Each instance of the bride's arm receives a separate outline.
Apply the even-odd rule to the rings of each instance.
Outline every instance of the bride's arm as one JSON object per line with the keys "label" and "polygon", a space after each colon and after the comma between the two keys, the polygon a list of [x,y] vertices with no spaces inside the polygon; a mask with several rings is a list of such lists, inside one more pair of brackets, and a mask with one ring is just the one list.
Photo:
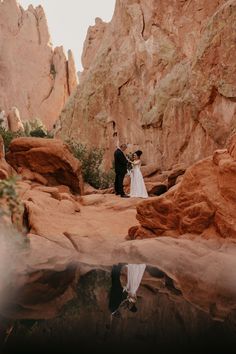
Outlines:
{"label": "bride's arm", "polygon": [[138,160],[131,162],[133,165],[137,165],[140,164],[140,160]]}

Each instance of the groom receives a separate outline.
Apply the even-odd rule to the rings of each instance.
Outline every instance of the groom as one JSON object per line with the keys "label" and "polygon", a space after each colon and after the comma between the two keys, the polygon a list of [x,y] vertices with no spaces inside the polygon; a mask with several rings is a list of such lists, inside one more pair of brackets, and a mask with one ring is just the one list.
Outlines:
{"label": "groom", "polygon": [[130,196],[128,196],[124,193],[123,186],[123,181],[125,176],[127,172],[127,167],[128,161],[124,153],[127,148],[127,144],[122,144],[121,146],[117,148],[114,154],[115,170],[115,175],[116,173],[114,186],[116,195],[120,195],[123,198],[127,198]]}

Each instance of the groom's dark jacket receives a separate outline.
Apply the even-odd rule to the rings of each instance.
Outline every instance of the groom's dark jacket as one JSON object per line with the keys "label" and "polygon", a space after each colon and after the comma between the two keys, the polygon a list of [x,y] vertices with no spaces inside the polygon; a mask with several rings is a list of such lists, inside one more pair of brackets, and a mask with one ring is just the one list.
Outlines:
{"label": "groom's dark jacket", "polygon": [[127,170],[127,164],[128,162],[123,152],[119,149],[117,149],[114,154],[115,172],[118,173],[122,174],[126,174]]}

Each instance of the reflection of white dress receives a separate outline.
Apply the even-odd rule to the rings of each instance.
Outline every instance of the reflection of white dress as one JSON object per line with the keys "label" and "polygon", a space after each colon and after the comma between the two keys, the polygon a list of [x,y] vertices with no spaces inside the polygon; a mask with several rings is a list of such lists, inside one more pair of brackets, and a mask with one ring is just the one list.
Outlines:
{"label": "reflection of white dress", "polygon": [[136,160],[132,170],[130,174],[131,178],[130,195],[130,197],[137,197],[144,198],[148,198],[148,195],[144,181],[140,168],[141,164],[141,162],[140,160]]}
{"label": "reflection of white dress", "polygon": [[128,293],[128,295],[135,298],[136,297],[136,293],[138,289],[142,279],[146,266],[146,264],[129,264],[125,267],[127,267],[127,284],[124,288]]}

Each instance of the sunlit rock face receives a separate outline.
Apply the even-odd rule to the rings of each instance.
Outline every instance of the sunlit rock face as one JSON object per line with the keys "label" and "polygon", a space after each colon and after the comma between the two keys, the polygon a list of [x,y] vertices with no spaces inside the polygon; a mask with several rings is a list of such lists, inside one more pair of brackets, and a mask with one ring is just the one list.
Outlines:
{"label": "sunlit rock face", "polygon": [[51,129],[67,99],[77,85],[77,76],[73,56],[70,51],[67,59],[62,47],[53,48],[50,39],[47,22],[42,6],[34,7],[31,5],[26,11],[14,0],[4,0],[0,2],[0,28],[1,26],[0,39],[1,56],[0,65],[0,104],[1,108],[8,112],[14,106],[18,108],[22,120],[40,118],[47,127]]}
{"label": "sunlit rock face", "polygon": [[131,0],[117,0],[114,15],[109,25],[97,20],[95,26],[89,28],[84,48],[83,59],[84,70],[79,87],[62,112],[59,123],[61,127],[60,136],[74,138],[94,146],[103,146],[106,151],[106,159],[108,166],[112,158],[112,152],[118,141],[125,141],[131,144],[133,150],[137,148],[144,150],[144,163],[158,163],[162,169],[170,168],[177,163],[184,163],[188,165],[211,154],[214,150],[223,146],[236,125],[235,103],[236,89],[235,85],[236,79],[235,61],[236,49],[235,43],[236,1],[216,0],[206,2],[202,0],[171,1],[161,0]]}

